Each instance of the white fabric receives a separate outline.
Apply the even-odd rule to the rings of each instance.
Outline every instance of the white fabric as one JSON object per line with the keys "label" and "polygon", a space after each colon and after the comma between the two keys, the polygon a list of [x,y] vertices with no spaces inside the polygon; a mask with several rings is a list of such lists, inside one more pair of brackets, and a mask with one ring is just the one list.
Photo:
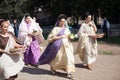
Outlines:
{"label": "white fabric", "polygon": [[[0,58],[0,80],[3,80],[9,78],[11,76],[13,76],[17,74],[23,69],[24,65],[24,63],[22,59],[19,54],[15,54],[11,55],[13,54],[10,55],[5,53],[4,52]],[[10,36],[6,46],[5,51],[9,52],[10,48],[13,48],[15,43],[15,40],[11,37],[13,36]]]}
{"label": "white fabric", "polygon": [[[69,26],[66,20],[64,26],[67,28],[69,28]],[[59,23],[57,22],[56,21],[55,26],[58,26]]]}
{"label": "white fabric", "polygon": [[79,54],[80,59],[82,60],[84,64],[89,64],[93,63],[96,59],[98,53],[97,50],[97,43],[96,39],[92,38],[87,35],[91,34],[95,34],[93,27],[92,27],[85,23],[83,23],[80,28],[78,34],[79,38],[77,48],[75,53],[78,54]]}
{"label": "white fabric", "polygon": [[14,35],[14,29],[12,25],[10,24],[8,27],[8,31],[13,33]]}
{"label": "white fabric", "polygon": [[[75,72],[74,57],[73,52],[73,48],[72,44],[69,40],[68,38],[63,38],[62,40],[62,44],[55,58],[51,63],[51,65],[50,63],[51,69],[55,70],[59,70],[60,69],[66,71],[68,73]],[[48,39],[51,39],[53,36],[58,34],[58,32],[63,28],[58,27],[54,27],[54,28],[50,34],[49,33]],[[65,34],[67,37],[70,33],[69,29],[67,28],[66,27]],[[53,41],[52,39],[49,43],[52,41]]]}
{"label": "white fabric", "polygon": [[39,27],[39,30],[36,23],[31,17],[31,22],[28,30],[27,25],[27,23],[25,21],[25,16],[22,20],[21,24],[20,22],[19,31],[18,38],[22,44],[27,45],[25,46],[29,46],[32,41],[32,37],[28,36],[28,34],[33,32],[35,29],[35,31],[39,31],[40,29]]}
{"label": "white fabric", "polygon": [[43,38],[42,32],[43,32],[40,26],[39,27],[39,23],[35,22],[36,23],[36,27],[37,27],[39,32],[37,33],[39,34],[35,35],[35,38],[38,42],[40,45],[44,40],[44,36]]}
{"label": "white fabric", "polygon": [[39,23],[36,22],[36,25],[40,33],[42,33],[43,32],[40,26],[39,27]]}

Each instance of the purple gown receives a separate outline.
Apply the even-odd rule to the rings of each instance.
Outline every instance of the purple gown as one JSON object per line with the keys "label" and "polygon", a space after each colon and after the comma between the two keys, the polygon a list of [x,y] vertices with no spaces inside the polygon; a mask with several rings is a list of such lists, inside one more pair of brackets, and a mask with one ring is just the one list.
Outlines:
{"label": "purple gown", "polygon": [[[45,50],[41,56],[39,60],[39,64],[42,65],[43,64],[47,64],[51,63],[51,62],[56,56],[56,55],[58,52],[61,46],[62,42],[62,38],[57,40],[56,40],[53,42],[49,44],[48,45]],[[65,29],[64,27],[58,34],[57,36],[59,36],[64,35]]]}
{"label": "purple gown", "polygon": [[32,38],[32,41],[30,45],[26,50],[24,54],[24,61],[26,65],[30,64],[33,65],[37,64],[41,55],[41,53],[39,45],[36,39],[34,38]]}

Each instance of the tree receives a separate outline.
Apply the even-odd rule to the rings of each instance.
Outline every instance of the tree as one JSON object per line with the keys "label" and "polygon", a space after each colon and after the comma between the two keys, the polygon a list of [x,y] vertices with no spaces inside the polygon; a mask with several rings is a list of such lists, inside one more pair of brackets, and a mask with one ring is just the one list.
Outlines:
{"label": "tree", "polygon": [[23,15],[27,12],[31,14],[33,15],[31,16],[34,16],[36,11],[39,9],[37,8],[42,8],[42,10],[45,14],[55,18],[60,14],[63,13],[67,15],[68,16],[74,16],[77,20],[78,22],[79,17],[83,15],[83,13],[85,13],[87,11],[91,12],[95,17],[95,21],[96,21],[96,17],[97,17],[100,15],[98,14],[103,15],[107,15],[109,18],[111,22],[116,23],[120,23],[120,8],[119,3],[120,5],[120,0],[115,0],[117,1],[113,0],[1,0],[0,5],[0,17],[3,18],[7,18],[11,19],[15,17],[21,19],[22,16],[23,18]]}
{"label": "tree", "polygon": [[2,18],[6,18],[12,20],[14,18],[20,18],[23,14],[22,10],[20,6],[22,6],[22,5],[25,0],[3,0],[2,2],[1,0],[0,7],[0,17]]}

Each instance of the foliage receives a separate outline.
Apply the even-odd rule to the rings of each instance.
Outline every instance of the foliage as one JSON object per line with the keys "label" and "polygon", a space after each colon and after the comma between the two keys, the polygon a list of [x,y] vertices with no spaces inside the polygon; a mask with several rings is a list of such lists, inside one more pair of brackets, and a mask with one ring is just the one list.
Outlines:
{"label": "foliage", "polygon": [[112,52],[100,51],[99,50],[99,54],[102,55],[112,55]]}
{"label": "foliage", "polygon": [[1,0],[0,7],[0,17],[2,18],[6,18],[12,20],[14,18],[19,18],[23,15],[22,10],[23,9],[19,6],[23,6],[22,5],[24,1],[25,0],[3,0],[2,2]]}
{"label": "foliage", "polygon": [[105,16],[109,16],[110,22],[116,23],[120,23],[120,8],[119,3],[120,5],[120,0],[115,0],[117,1],[113,0],[1,0],[0,5],[0,17],[3,18],[10,18],[10,19],[15,17],[16,18],[20,18],[27,12],[28,12],[34,16],[36,12],[39,9],[37,8],[42,8],[42,9],[44,13],[53,17],[57,17],[59,14],[63,13],[67,15],[68,16],[73,16],[77,18],[78,20],[79,16],[82,16],[86,11],[90,11],[93,15],[94,13],[95,18],[99,15]]}
{"label": "foliage", "polygon": [[98,0],[100,1],[94,0],[41,0],[43,1],[35,0],[41,2],[42,7],[46,13],[48,13],[46,12],[53,14],[51,15],[57,16],[59,14],[64,13],[68,16],[75,16],[77,19],[80,15],[81,17],[86,11],[90,11],[93,15],[94,13],[95,18],[100,15],[103,16],[109,16],[107,17],[111,20],[108,20],[112,23],[119,23],[120,21],[120,5],[119,7],[120,1],[118,0],[117,1],[111,0]]}

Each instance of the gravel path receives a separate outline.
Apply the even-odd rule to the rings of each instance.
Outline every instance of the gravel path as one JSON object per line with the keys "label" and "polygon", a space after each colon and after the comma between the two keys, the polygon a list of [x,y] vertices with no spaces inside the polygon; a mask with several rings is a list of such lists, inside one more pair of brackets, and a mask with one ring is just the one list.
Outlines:
{"label": "gravel path", "polygon": [[[107,51],[112,52],[112,55],[98,55],[98,57],[96,61],[93,65],[93,70],[88,70],[82,67],[81,62],[78,56],[79,55],[75,55],[75,60],[76,72],[74,73],[72,73],[75,78],[75,80],[120,80],[120,54],[119,56],[120,52],[120,46],[118,45],[102,44],[98,44],[98,50],[101,51]],[[15,80],[70,80],[66,78],[66,74],[62,71],[57,72],[57,76],[52,76],[50,71],[49,69],[49,65],[40,65],[39,68],[35,68],[30,66],[26,67],[24,67],[24,69],[20,73],[17,79]],[[73,43],[74,47],[76,47],[76,43]]]}

